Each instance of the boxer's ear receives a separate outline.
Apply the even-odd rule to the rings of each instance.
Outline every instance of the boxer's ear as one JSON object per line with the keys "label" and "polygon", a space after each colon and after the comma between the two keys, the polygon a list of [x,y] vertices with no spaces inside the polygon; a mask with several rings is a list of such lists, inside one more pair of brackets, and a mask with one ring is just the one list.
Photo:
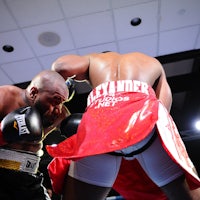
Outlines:
{"label": "boxer's ear", "polygon": [[30,94],[29,94],[32,99],[34,99],[38,93],[39,92],[37,88],[35,87],[31,87],[30,92]]}

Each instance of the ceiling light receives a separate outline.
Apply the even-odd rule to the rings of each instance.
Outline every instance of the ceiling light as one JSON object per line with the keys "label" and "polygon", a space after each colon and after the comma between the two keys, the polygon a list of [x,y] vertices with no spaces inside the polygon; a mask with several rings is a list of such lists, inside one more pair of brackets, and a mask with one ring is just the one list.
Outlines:
{"label": "ceiling light", "polygon": [[52,47],[50,46],[55,46],[60,43],[60,37],[57,33],[51,32],[44,32],[40,34],[38,38],[38,39],[41,45],[42,44],[43,46]]}
{"label": "ceiling light", "polygon": [[180,9],[178,12],[179,15],[184,15],[186,12],[186,10],[184,9]]}
{"label": "ceiling light", "polygon": [[130,21],[130,22],[132,26],[138,26],[142,21],[142,19],[138,17],[134,18]]}
{"label": "ceiling light", "polygon": [[10,45],[5,45],[1,48],[6,52],[13,52],[14,51],[14,47]]}

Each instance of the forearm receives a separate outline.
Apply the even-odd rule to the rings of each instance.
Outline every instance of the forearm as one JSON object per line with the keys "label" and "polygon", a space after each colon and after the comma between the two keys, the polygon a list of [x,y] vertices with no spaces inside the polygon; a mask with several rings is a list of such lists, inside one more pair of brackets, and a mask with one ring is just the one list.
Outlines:
{"label": "forearm", "polygon": [[170,112],[172,104],[172,97],[171,92],[168,92],[168,94],[164,93],[166,94],[162,96],[161,94],[159,98],[159,99],[166,108],[168,111],[169,112]]}
{"label": "forearm", "polygon": [[172,104],[172,94],[171,89],[166,81],[164,82],[161,83],[163,84],[159,84],[156,90],[156,95],[158,99],[159,99],[169,112],[170,112]]}
{"label": "forearm", "polygon": [[53,63],[51,67],[52,70],[57,72],[62,75],[64,79],[66,79],[75,75],[77,80],[82,80],[87,78],[87,76],[89,65],[89,58],[85,56],[71,55],[60,56],[57,60],[56,59]]}

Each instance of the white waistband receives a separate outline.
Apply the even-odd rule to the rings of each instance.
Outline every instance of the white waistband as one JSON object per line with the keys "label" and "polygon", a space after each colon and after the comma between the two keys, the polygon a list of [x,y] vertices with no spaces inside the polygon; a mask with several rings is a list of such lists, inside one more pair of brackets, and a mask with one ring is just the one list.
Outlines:
{"label": "white waistband", "polygon": [[3,149],[0,148],[0,167],[3,168],[26,172],[36,174],[39,166],[40,159],[37,155],[26,152],[22,152],[13,150]]}

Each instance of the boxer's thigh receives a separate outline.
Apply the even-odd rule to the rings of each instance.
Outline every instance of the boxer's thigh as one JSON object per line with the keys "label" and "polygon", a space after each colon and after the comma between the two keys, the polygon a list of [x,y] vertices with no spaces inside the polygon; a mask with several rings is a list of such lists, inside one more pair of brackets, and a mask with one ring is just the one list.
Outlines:
{"label": "boxer's thigh", "polygon": [[164,149],[159,138],[158,136],[151,146],[142,153],[137,155],[136,157],[147,174],[153,181],[154,183],[160,187],[161,187],[169,183],[179,177],[184,173],[182,169],[172,160]]}
{"label": "boxer's thigh", "polygon": [[71,162],[69,170],[68,175],[78,180],[82,181],[86,183],[104,187],[112,187],[113,184],[117,176],[120,167],[121,161],[121,157],[107,154],[102,154],[100,155],[90,156],[79,160],[77,161],[73,161]]}

